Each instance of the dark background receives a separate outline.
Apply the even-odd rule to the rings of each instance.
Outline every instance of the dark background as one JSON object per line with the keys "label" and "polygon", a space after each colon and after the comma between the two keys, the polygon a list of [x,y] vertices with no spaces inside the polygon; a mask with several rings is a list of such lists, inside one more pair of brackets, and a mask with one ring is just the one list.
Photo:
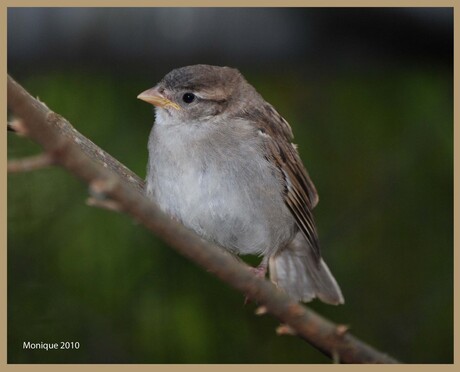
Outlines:
{"label": "dark background", "polygon": [[[343,290],[347,304],[335,308],[315,301],[308,306],[336,322],[350,325],[352,333],[374,346],[408,363],[453,363],[453,12],[451,8],[288,9],[112,8],[8,8],[8,72],[29,91],[72,122],[77,129],[144,178],[147,158],[146,142],[153,120],[152,108],[136,99],[137,94],[153,85],[172,68],[199,63],[236,66],[270,103],[290,122],[303,159],[319,191],[321,201],[315,211],[323,254]],[[328,359],[297,337],[275,336],[276,321],[268,316],[254,317],[255,304],[243,306],[243,296],[180,256],[126,216],[86,206],[87,188],[62,169],[52,168],[8,177],[8,363],[330,363]],[[23,351],[23,341],[40,342],[79,341],[79,351]],[[41,151],[29,140],[8,134],[8,157],[17,158]]]}

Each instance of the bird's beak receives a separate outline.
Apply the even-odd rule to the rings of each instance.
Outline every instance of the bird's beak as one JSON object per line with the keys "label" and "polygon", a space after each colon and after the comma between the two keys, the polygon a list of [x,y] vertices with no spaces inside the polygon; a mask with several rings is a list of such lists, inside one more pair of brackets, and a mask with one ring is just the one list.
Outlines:
{"label": "bird's beak", "polygon": [[164,108],[167,107],[171,107],[177,110],[180,110],[181,108],[179,105],[173,102],[165,97],[159,92],[157,88],[152,88],[140,93],[137,97],[137,98],[153,105]]}

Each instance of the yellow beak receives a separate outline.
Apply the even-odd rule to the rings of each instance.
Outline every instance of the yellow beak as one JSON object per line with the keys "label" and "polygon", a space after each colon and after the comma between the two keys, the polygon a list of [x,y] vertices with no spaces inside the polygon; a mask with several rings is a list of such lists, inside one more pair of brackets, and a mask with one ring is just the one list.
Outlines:
{"label": "yellow beak", "polygon": [[171,107],[177,110],[180,110],[181,108],[179,105],[164,97],[157,89],[158,88],[151,88],[139,94],[137,97],[139,99],[156,106],[165,108],[166,107]]}

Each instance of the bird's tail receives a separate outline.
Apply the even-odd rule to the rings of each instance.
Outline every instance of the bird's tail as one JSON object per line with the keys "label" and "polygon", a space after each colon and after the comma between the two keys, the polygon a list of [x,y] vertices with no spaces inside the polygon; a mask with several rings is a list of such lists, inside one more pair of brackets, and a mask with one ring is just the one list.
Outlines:
{"label": "bird's tail", "polygon": [[277,286],[299,301],[308,302],[316,297],[326,303],[335,305],[344,303],[344,299],[340,288],[323,259],[318,263],[311,248],[308,245],[301,233],[298,233],[294,240],[290,243],[288,247],[270,258],[269,264],[270,278]]}

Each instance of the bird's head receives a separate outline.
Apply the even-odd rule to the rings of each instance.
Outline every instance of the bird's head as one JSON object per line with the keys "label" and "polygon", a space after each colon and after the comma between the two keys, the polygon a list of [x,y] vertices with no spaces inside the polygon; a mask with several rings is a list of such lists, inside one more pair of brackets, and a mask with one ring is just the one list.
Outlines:
{"label": "bird's head", "polygon": [[156,107],[157,116],[161,116],[165,119],[180,119],[180,122],[196,122],[207,121],[218,115],[223,114],[234,109],[241,109],[241,104],[250,103],[245,99],[246,95],[250,96],[253,89],[246,81],[237,69],[231,68],[206,65],[193,65],[172,70],[154,87],[139,94],[137,98],[152,104]]}

